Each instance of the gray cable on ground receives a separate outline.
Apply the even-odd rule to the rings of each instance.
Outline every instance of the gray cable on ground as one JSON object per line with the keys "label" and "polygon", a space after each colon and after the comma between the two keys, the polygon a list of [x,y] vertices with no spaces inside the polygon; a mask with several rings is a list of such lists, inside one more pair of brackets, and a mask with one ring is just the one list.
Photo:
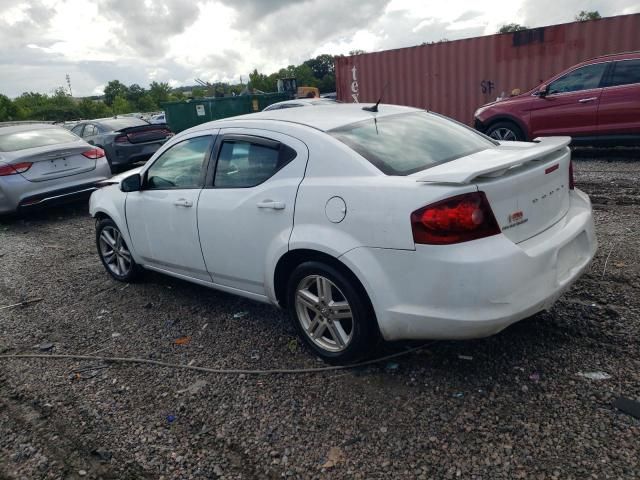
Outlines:
{"label": "gray cable on ground", "polygon": [[188,365],[170,363],[161,361],[129,357],[102,357],[86,355],[60,354],[26,354],[0,355],[0,360],[23,359],[67,359],[100,361],[110,363],[124,363],[143,364],[178,369],[183,369],[220,374],[244,374],[248,375],[277,374],[303,374],[352,369],[377,363],[407,355],[425,348],[434,342],[430,342],[419,346],[403,351],[378,358],[350,365],[334,366],[313,368],[293,369],[274,369],[266,370],[232,369],[218,369]]}

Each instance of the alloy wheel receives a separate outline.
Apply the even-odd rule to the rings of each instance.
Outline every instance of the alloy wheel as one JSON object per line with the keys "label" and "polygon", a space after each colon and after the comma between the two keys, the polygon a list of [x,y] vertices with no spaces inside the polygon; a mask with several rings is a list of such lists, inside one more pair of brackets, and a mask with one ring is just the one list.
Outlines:
{"label": "alloy wheel", "polygon": [[99,237],[100,253],[106,265],[112,273],[119,277],[123,277],[129,274],[133,265],[133,261],[129,250],[121,234],[118,229],[112,226],[107,226],[102,229]]}
{"label": "alloy wheel", "polygon": [[307,337],[316,345],[324,350],[331,352],[340,352],[346,349],[352,341],[354,330],[354,322],[352,310],[346,297],[332,281],[321,275],[309,275],[301,280],[296,288],[295,303],[297,317]]}
{"label": "alloy wheel", "polygon": [[508,128],[501,127],[492,131],[489,136],[495,140],[506,141],[517,141],[517,136],[514,131]]}

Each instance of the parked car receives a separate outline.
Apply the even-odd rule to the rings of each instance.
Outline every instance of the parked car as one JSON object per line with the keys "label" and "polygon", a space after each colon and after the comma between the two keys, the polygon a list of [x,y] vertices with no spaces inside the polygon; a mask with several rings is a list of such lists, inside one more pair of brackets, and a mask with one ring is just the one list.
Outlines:
{"label": "parked car", "polygon": [[84,121],[79,122],[71,131],[84,139],[89,143],[104,149],[108,161],[113,173],[127,165],[149,159],[173,134],[166,125],[152,125],[145,121],[130,115],[129,117],[118,117]]}
{"label": "parked car", "polygon": [[0,214],[14,213],[28,208],[85,197],[96,188],[96,184],[109,178],[111,174],[103,150],[89,144],[62,127],[49,124],[27,124],[8,126],[0,125]]}
{"label": "parked car", "polygon": [[586,194],[574,188],[568,137],[547,138],[535,143],[515,143],[505,146],[442,116],[407,107],[384,105],[366,110],[356,103],[332,106],[263,112],[205,123],[182,132],[165,144],[141,170],[112,180],[120,183],[97,190],[90,199],[90,212],[96,219],[96,246],[104,267],[115,280],[130,281],[145,268],[287,309],[302,339],[317,355],[329,361],[348,362],[370,353],[377,339],[463,339],[492,335],[513,323],[549,307],[587,268],[597,250],[590,201]]}
{"label": "parked car", "polygon": [[498,140],[530,140],[539,136],[560,135],[571,135],[575,144],[640,145],[640,52],[598,57],[574,66],[555,76],[529,92],[480,107],[475,113],[475,128]]}
{"label": "parked car", "polygon": [[166,118],[165,113],[161,113],[161,114],[154,115],[149,119],[149,123],[154,124],[166,124]]}
{"label": "parked car", "polygon": [[299,107],[310,106],[316,106],[335,105],[337,102],[334,100],[323,98],[299,98],[301,99],[290,100],[278,102],[270,105],[264,108],[263,111],[267,111]]}

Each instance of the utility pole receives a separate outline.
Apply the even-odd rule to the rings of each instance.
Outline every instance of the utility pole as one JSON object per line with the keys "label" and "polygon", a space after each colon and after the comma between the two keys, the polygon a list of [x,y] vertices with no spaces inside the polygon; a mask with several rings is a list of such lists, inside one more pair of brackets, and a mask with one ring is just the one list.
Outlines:
{"label": "utility pole", "polygon": [[70,79],[70,75],[68,74],[66,74],[66,80],[68,85],[70,96],[73,96],[72,91],[71,83]]}

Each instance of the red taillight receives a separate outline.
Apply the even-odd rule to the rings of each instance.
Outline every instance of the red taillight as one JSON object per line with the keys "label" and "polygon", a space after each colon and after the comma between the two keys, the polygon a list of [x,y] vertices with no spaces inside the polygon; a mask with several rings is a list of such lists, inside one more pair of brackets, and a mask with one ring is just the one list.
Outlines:
{"label": "red taillight", "polygon": [[575,188],[574,176],[573,169],[573,164],[571,160],[570,159],[569,172],[569,189],[572,190]]}
{"label": "red taillight", "polygon": [[120,136],[116,136],[114,140],[115,143],[130,143],[127,135],[118,135]]}
{"label": "red taillight", "polygon": [[82,155],[90,159],[96,159],[101,158],[105,156],[105,151],[101,148],[96,147],[90,150],[83,152]]}
{"label": "red taillight", "polygon": [[31,168],[32,164],[31,162],[24,162],[11,165],[0,165],[0,176],[6,176],[24,173]]}
{"label": "red taillight", "polygon": [[500,230],[486,197],[483,192],[474,192],[449,198],[422,208],[411,214],[411,219],[414,241],[418,244],[442,245],[459,243],[498,234]]}

